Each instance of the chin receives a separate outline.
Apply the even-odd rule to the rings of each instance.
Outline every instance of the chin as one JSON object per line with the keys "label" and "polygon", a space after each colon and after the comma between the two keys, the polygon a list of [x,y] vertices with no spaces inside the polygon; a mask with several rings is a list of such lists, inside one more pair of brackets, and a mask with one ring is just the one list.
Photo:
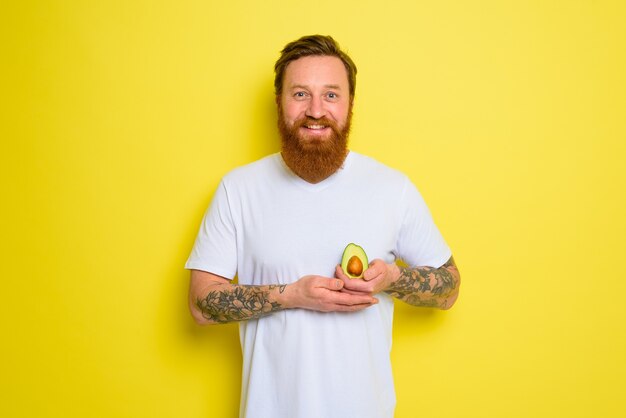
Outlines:
{"label": "chin", "polygon": [[310,149],[318,147],[323,146],[333,140],[333,136],[332,133],[327,135],[323,136],[316,135],[312,136],[304,134],[298,135],[298,141],[301,147]]}

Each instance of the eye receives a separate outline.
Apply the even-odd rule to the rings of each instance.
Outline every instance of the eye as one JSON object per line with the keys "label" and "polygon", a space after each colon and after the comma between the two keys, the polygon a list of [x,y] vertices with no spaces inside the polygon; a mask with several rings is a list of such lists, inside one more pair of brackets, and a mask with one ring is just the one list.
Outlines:
{"label": "eye", "polygon": [[333,100],[338,98],[338,95],[334,92],[329,92],[328,91],[327,96],[329,99],[333,99]]}
{"label": "eye", "polygon": [[303,91],[299,91],[293,94],[296,99],[301,99],[306,97],[307,95],[307,93]]}

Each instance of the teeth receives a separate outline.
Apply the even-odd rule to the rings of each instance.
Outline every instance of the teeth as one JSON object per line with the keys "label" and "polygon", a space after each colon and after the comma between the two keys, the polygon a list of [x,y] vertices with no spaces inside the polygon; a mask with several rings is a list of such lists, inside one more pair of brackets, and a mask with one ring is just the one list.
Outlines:
{"label": "teeth", "polygon": [[307,125],[307,128],[312,129],[322,129],[326,127],[322,125],[321,125]]}

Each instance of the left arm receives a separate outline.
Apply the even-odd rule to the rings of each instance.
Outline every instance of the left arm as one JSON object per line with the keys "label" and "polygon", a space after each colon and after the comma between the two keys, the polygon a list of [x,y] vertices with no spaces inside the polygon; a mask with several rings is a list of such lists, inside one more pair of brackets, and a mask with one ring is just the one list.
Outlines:
{"label": "left arm", "polygon": [[449,257],[451,258],[442,266],[438,268],[426,267],[417,267],[411,268],[399,267],[399,274],[384,291],[394,297],[414,306],[433,307],[444,309],[450,309],[458,297],[460,282],[460,275],[458,269],[455,264],[453,257]]}
{"label": "left arm", "polygon": [[339,265],[336,271],[336,275],[345,282],[344,291],[350,292],[374,294],[383,291],[394,297],[414,306],[448,309],[454,304],[458,296],[460,284],[460,275],[454,260],[452,256],[446,263],[438,268],[424,266],[412,267],[400,267],[395,264],[387,264],[380,260],[374,260],[364,274],[363,280],[347,278]]}

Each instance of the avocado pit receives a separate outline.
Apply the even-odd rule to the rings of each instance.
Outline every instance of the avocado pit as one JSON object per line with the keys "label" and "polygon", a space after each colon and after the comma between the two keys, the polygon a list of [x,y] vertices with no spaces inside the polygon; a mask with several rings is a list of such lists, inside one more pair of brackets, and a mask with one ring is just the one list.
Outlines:
{"label": "avocado pit", "polygon": [[347,265],[347,271],[350,275],[357,276],[361,275],[363,271],[363,265],[361,261],[358,256],[355,255],[350,258]]}

